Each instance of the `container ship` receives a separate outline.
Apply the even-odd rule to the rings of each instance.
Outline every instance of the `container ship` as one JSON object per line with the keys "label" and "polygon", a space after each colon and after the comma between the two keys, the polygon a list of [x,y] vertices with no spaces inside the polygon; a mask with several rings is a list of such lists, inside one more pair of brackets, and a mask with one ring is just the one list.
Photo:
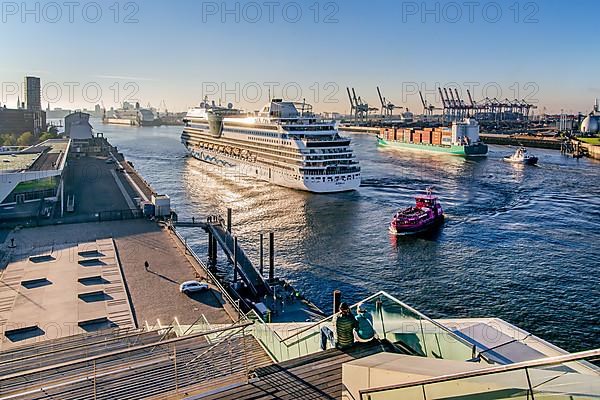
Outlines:
{"label": "container ship", "polygon": [[445,153],[452,155],[472,157],[479,156],[486,156],[488,152],[488,146],[480,140],[479,131],[479,125],[477,121],[473,119],[465,119],[464,121],[454,122],[452,127],[419,128],[381,128],[380,132],[377,137],[379,145],[412,150]]}
{"label": "container ship", "polygon": [[234,109],[232,103],[225,107],[218,106],[205,100],[200,106],[189,110],[184,120],[185,126],[181,139],[191,156],[205,162],[228,167],[237,167],[240,173],[281,186],[317,193],[329,193],[355,190],[361,185],[361,168],[351,148],[351,139],[340,136],[336,122],[321,120],[312,110],[312,105],[274,99],[260,110],[252,113],[247,113]]}

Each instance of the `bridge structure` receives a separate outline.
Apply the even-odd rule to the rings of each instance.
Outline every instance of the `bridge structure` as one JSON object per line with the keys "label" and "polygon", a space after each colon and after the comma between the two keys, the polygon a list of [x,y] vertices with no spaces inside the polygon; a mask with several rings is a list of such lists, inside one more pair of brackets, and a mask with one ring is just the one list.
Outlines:
{"label": "bridge structure", "polygon": [[269,275],[267,279],[264,276],[264,269],[263,238],[261,234],[261,250],[260,265],[259,270],[255,267],[238,242],[238,238],[232,234],[231,221],[231,211],[229,208],[228,213],[227,222],[220,216],[210,216],[203,220],[185,220],[171,221],[170,224],[171,229],[182,228],[199,228],[205,231],[208,235],[208,258],[210,267],[214,267],[217,261],[218,249],[220,247],[231,263],[233,267],[234,283],[241,279],[254,297],[259,298],[274,294],[270,283],[275,282],[274,271],[274,237],[273,233],[269,233]]}

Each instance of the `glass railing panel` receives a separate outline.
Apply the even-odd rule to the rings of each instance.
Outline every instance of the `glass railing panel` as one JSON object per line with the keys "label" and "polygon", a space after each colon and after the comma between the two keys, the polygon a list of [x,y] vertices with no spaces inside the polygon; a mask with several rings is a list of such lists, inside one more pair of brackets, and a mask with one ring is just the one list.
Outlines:
{"label": "glass railing panel", "polygon": [[[373,328],[379,339],[384,339],[408,349],[412,354],[433,358],[439,358],[463,361],[469,360],[473,357],[471,345],[447,329],[394,298],[382,292],[368,298],[360,304],[365,308],[369,317]],[[291,336],[283,338],[275,332],[256,330],[260,334],[263,345],[273,347],[272,353],[278,355],[276,360],[280,361],[304,356],[315,353],[321,350],[321,332],[324,327],[328,328],[336,335],[332,317],[301,330]],[[353,314],[357,315],[357,304],[352,309]],[[256,315],[256,320],[263,324],[263,320]],[[275,342],[282,342],[280,346]],[[333,347],[328,343],[328,348]]]}
{"label": "glass railing panel", "polygon": [[266,350],[275,360],[279,362],[287,360],[287,352],[283,350],[284,345],[282,344],[281,339],[270,327],[254,314],[250,313],[248,316],[254,323],[251,328],[252,335],[263,345]]}
{"label": "glass railing panel", "polygon": [[435,324],[429,320],[425,319],[422,320],[423,334],[427,351],[427,357],[461,361],[465,361],[471,359],[473,356],[473,348],[462,341],[455,335]]}
{"label": "glass railing panel", "polygon": [[596,367],[585,362],[573,362],[540,368],[529,368],[528,372],[535,399],[548,397],[557,400],[567,399],[572,400],[595,399],[600,399],[600,373]]}
{"label": "glass railing panel", "polygon": [[362,400],[422,399],[424,400],[443,399],[501,400],[529,400],[528,394],[530,393],[527,378],[524,370],[517,370],[486,376],[473,377],[425,385],[418,385],[406,388],[387,390],[383,389],[380,391],[362,395]]}
{"label": "glass railing panel", "polygon": [[[398,343],[411,349],[415,354],[427,357],[449,359],[463,361],[473,358],[472,346],[441,326],[423,315],[416,312],[390,296],[383,294],[372,297],[361,304],[373,318],[373,326],[379,337],[384,338],[394,343]],[[356,307],[353,307],[353,311],[356,315]]]}
{"label": "glass railing panel", "polygon": [[[399,399],[410,398],[407,394],[412,390],[422,390],[423,398],[415,392],[416,398],[427,400],[434,399],[446,399],[501,400],[508,399],[527,400],[531,399],[574,400],[600,400],[600,369],[589,361],[593,361],[600,354],[600,350],[592,350],[587,352],[571,355],[566,355],[546,360],[534,360],[507,366],[498,366],[458,373],[456,377],[446,376],[418,379],[413,383],[399,384],[395,387],[388,387],[364,389],[361,393],[361,399],[370,399],[374,400],[395,398]],[[555,358],[568,361],[562,363]]]}
{"label": "glass railing panel", "polygon": [[[386,296],[378,296],[361,303],[362,305],[371,316],[373,321],[373,327],[380,339],[386,339],[393,343],[400,343],[413,350],[416,354],[424,356],[427,354],[427,347],[424,336],[420,316],[402,305]],[[353,307],[352,311],[356,316],[357,312],[357,307]]]}
{"label": "glass railing panel", "polygon": [[[307,328],[293,328],[298,332],[288,337],[281,337],[270,325],[266,323],[253,312],[247,315],[249,319],[254,321],[252,329],[252,333],[255,338],[261,342],[266,349],[276,361],[280,362],[312,354],[321,351],[321,328],[327,326],[331,329],[331,317],[327,320],[307,326]],[[332,347],[328,345],[328,348]]]}
{"label": "glass railing panel", "polygon": [[427,400],[424,396],[423,390],[421,386],[391,391],[384,391],[375,393],[365,394],[362,395],[360,400],[397,400],[401,399],[406,400]]}
{"label": "glass railing panel", "polygon": [[[308,328],[302,329],[297,333],[285,339],[284,343],[288,350],[290,359],[304,356],[316,353],[321,351],[321,333],[323,328],[326,328],[335,334],[335,329],[332,323],[332,317],[310,326]],[[326,344],[327,349],[334,347],[327,339]]]}
{"label": "glass railing panel", "polygon": [[492,375],[473,377],[444,382],[436,383],[424,386],[425,399],[464,398],[494,400],[502,400],[506,399],[517,400],[523,400],[530,399],[530,395],[529,386],[526,374],[524,370],[518,370],[499,373]]}

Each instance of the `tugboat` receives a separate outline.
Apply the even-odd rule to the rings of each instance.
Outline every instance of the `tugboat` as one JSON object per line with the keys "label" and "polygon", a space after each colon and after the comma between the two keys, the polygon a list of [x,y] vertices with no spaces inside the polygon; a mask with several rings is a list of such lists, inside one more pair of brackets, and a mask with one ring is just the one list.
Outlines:
{"label": "tugboat", "polygon": [[398,235],[413,235],[427,231],[440,225],[444,220],[444,215],[442,207],[437,196],[432,195],[432,190],[429,188],[426,195],[415,196],[416,206],[407,208],[396,213],[391,221],[389,229],[391,234]]}
{"label": "tugboat", "polygon": [[538,157],[529,154],[527,150],[523,147],[520,147],[514,154],[510,156],[504,157],[504,161],[512,163],[531,165],[535,165],[538,161]]}

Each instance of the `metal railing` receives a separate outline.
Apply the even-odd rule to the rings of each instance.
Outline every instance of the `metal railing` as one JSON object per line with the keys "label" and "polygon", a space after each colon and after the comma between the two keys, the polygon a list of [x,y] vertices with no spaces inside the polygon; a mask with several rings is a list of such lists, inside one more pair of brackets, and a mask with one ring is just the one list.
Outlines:
{"label": "metal railing", "polygon": [[[79,359],[50,364],[20,372],[0,376],[0,398],[17,398],[31,396],[42,392],[51,397],[55,390],[62,399],[70,399],[106,397],[119,398],[119,394],[114,394],[115,386],[111,383],[116,379],[126,379],[129,383],[126,387],[121,388],[130,394],[138,394],[155,386],[154,391],[170,392],[231,375],[238,375],[247,379],[249,369],[247,353],[246,343],[247,329],[253,322],[246,322],[230,326],[196,334],[136,346],[87,357],[84,351]],[[205,338],[210,335],[218,335],[220,342],[213,344],[208,343]]]}
{"label": "metal railing", "polygon": [[320,352],[320,347],[311,340],[317,333],[310,332],[306,337],[293,343],[286,343],[285,339],[280,336],[279,333],[272,328],[273,324],[265,323],[261,316],[252,309],[246,316],[255,322],[251,329],[251,333],[262,345],[274,362],[281,362]]}
{"label": "metal railing", "polygon": [[375,388],[359,390],[361,400],[377,400],[403,398],[426,400],[430,399],[467,397],[475,399],[501,400],[519,398],[534,399],[536,395],[550,396],[554,399],[582,399],[597,398],[600,391],[600,369],[586,361],[597,361],[600,357],[600,349],[500,366],[492,367],[436,377],[413,382]]}
{"label": "metal railing", "polygon": [[113,210],[79,214],[69,215],[69,213],[65,213],[64,217],[46,218],[40,216],[3,221],[0,224],[0,228],[13,228],[19,226],[47,226],[73,224],[96,222],[114,221],[125,220],[140,219],[144,218],[143,212],[139,210],[123,209],[125,210]]}

